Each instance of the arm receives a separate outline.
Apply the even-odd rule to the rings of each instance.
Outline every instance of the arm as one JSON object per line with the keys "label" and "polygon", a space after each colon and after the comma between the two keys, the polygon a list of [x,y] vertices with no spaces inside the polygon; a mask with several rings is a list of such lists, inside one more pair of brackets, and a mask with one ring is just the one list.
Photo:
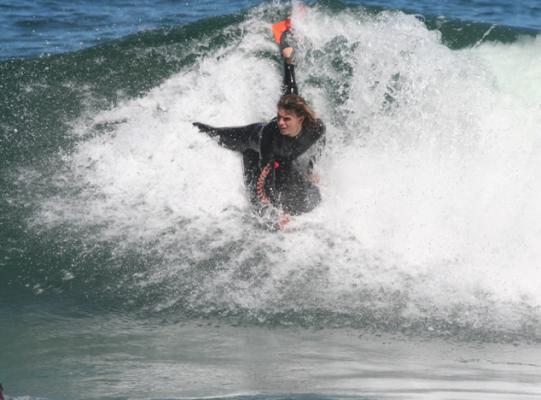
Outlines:
{"label": "arm", "polygon": [[293,59],[294,47],[294,39],[292,34],[290,30],[283,31],[280,41],[280,48],[284,63],[283,93],[284,95],[289,94],[294,94],[298,95],[298,90],[296,82],[295,73],[294,63]]}

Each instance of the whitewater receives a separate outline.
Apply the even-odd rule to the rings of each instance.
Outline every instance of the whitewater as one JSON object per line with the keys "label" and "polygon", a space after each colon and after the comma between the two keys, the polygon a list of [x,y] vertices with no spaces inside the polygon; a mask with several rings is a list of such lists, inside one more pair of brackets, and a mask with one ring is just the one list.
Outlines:
{"label": "whitewater", "polygon": [[[539,39],[527,39],[512,46],[489,44],[455,52],[440,44],[438,32],[429,32],[416,17],[391,12],[363,21],[345,12],[336,20],[316,11],[294,17],[297,34],[302,38],[297,67],[302,92],[328,124],[328,145],[318,169],[324,201],[315,212],[296,218],[286,233],[269,233],[252,221],[241,177],[241,161],[237,155],[222,148],[190,126],[196,120],[219,126],[239,125],[272,119],[281,81],[279,63],[260,54],[275,53],[275,46],[268,38],[267,25],[255,15],[235,28],[246,32],[242,37],[206,55],[140,98],[128,100],[114,108],[74,121],[73,135],[94,137],[79,144],[74,152],[64,156],[65,170],[50,177],[61,193],[77,193],[43,198],[32,223],[44,229],[62,223],[76,230],[95,229],[93,241],[117,241],[118,251],[154,252],[169,260],[169,264],[145,270],[139,286],[158,281],[169,289],[162,302],[148,305],[160,309],[185,301],[184,285],[204,262],[223,269],[220,274],[204,277],[190,306],[259,313],[316,308],[331,314],[370,314],[381,323],[396,322],[411,324],[428,319],[465,327],[538,336],[541,275],[538,271],[540,234],[538,136],[541,90],[530,82],[539,71]],[[109,134],[93,135],[96,126],[114,126]],[[239,282],[238,275],[247,268],[255,272]],[[300,297],[290,299],[291,289]],[[524,75],[515,72],[524,67]]]}
{"label": "whitewater", "polygon": [[[20,242],[47,256],[41,269],[27,266],[7,275],[5,290],[23,286],[30,294],[18,305],[4,306],[4,315],[12,319],[7,335],[22,353],[32,338],[16,336],[36,314],[56,362],[66,356],[66,367],[54,364],[63,378],[70,368],[85,382],[68,389],[68,396],[49,388],[47,398],[73,398],[84,387],[90,398],[190,398],[234,396],[278,399],[281,394],[365,398],[526,398],[539,395],[541,292],[541,144],[538,132],[541,121],[541,37],[524,35],[511,43],[480,40],[456,50],[444,44],[441,31],[428,29],[422,17],[397,11],[366,12],[353,6],[334,10],[319,6],[292,15],[299,43],[296,68],[300,91],[327,125],[327,145],[317,168],[323,201],[313,212],[295,217],[284,231],[272,232],[262,228],[252,214],[243,183],[241,159],[193,127],[194,120],[217,126],[241,125],[273,119],[281,82],[281,62],[269,30],[274,5],[259,5],[223,28],[187,35],[181,46],[188,61],[148,90],[127,97],[120,89],[108,106],[72,75],[65,80],[83,94],[81,113],[66,120],[66,144],[37,163],[13,163],[2,176],[14,189],[5,193],[3,201],[15,210],[25,236]],[[70,337],[92,338],[80,353],[60,344]],[[8,246],[2,265],[6,266],[18,251]],[[33,298],[42,299],[44,310],[35,311]],[[91,61],[98,66],[107,57],[98,53]],[[29,93],[40,88],[37,82],[24,88]],[[159,47],[144,50],[161,58]],[[50,358],[38,351],[37,357],[44,363]],[[454,379],[464,385],[464,392],[454,387]],[[101,366],[92,380],[91,366]]]}

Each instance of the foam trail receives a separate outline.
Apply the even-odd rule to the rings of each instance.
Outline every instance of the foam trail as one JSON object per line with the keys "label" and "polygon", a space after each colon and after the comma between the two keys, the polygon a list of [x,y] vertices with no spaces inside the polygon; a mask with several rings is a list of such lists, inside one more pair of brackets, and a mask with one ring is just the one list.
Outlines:
{"label": "foam trail", "polygon": [[[386,12],[373,17],[349,10],[334,14],[316,8],[292,15],[299,36],[298,71],[301,92],[310,100],[328,125],[328,146],[319,167],[324,201],[316,211],[294,220],[291,231],[277,234],[262,231],[251,220],[242,182],[239,156],[223,149],[190,126],[196,120],[223,126],[270,120],[280,91],[280,64],[261,54],[277,52],[262,20],[265,8],[261,5],[242,24],[243,36],[236,42],[202,55],[196,64],[176,74],[142,98],[128,101],[111,110],[96,115],[92,122],[121,121],[112,136],[101,136],[84,142],[66,160],[70,168],[61,182],[82,188],[74,197],[57,197],[46,200],[37,219],[42,226],[68,222],[80,227],[99,226],[99,240],[121,238],[119,248],[140,248],[149,243],[169,261],[143,275],[139,286],[163,285],[157,310],[180,304],[203,314],[218,310],[248,310],[255,315],[314,310],[349,316],[350,321],[366,317],[392,324],[410,324],[427,319],[488,330],[519,331],[539,317],[541,276],[538,271],[541,213],[540,144],[536,131],[540,121],[540,92],[529,80],[538,69],[539,39],[508,45],[483,45],[469,50],[453,51],[442,45],[437,31],[430,31],[415,17]],[[512,53],[533,62],[519,77],[504,62]],[[83,123],[79,129],[92,129]]]}

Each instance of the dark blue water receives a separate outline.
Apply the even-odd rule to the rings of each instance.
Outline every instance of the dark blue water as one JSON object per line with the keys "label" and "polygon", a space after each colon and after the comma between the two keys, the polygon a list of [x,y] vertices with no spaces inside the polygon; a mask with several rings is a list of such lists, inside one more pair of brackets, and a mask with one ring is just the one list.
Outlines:
{"label": "dark blue water", "polygon": [[[4,0],[0,6],[0,59],[19,57],[25,58],[86,48],[106,41],[120,38],[130,34],[150,29],[178,26],[213,16],[225,15],[240,12],[263,2],[259,0],[197,1],[184,1],[180,2],[164,0],[158,1],[32,1],[28,0],[16,1]],[[503,0],[494,1],[472,0],[451,0],[436,2],[419,0],[413,1],[358,1],[344,1],[343,4],[352,4],[383,7],[387,9],[397,9],[430,17],[437,17],[520,28],[541,31],[541,5],[535,0],[515,2]]]}
{"label": "dark blue water", "polygon": [[281,62],[269,25],[289,14],[289,2],[217,1],[2,1],[0,7],[0,379],[10,399],[171,399],[230,398],[246,400],[313,399],[527,399],[541,396],[541,283],[540,264],[541,186],[541,85],[540,7],[537,2],[469,1],[349,1],[327,0],[293,16],[299,40],[297,73],[301,90],[328,125],[328,143],[319,165],[323,202],[314,212],[293,219],[286,232],[266,232],[252,217],[242,184],[240,160],[191,127],[194,120],[227,126],[271,119],[281,80]]}
{"label": "dark blue water", "polygon": [[419,13],[425,16],[435,16],[445,18],[459,19],[463,21],[478,22],[508,26],[519,28],[529,28],[539,31],[541,28],[540,18],[541,14],[541,5],[537,2],[533,0],[516,2],[501,0],[492,1],[476,0],[450,0],[436,1],[425,0],[405,1],[401,0],[385,1],[356,1],[351,3],[367,5],[375,5],[403,10],[409,10],[410,12]]}
{"label": "dark blue water", "polygon": [[161,27],[173,27],[208,17],[238,12],[259,2],[252,0],[219,2],[209,1],[186,1],[180,2],[164,0],[160,1],[50,1],[42,0],[36,1],[24,0],[22,1],[3,1],[0,5],[1,40],[0,49],[0,57],[3,59],[15,57],[29,57],[75,50],[88,47],[114,39],[145,30]]}

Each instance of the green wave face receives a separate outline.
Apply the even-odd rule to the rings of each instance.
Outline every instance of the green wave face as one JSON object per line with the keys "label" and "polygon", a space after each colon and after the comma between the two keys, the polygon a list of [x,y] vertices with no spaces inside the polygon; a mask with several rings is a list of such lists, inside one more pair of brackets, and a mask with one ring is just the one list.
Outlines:
{"label": "green wave face", "polygon": [[111,43],[77,52],[29,60],[10,60],[0,64],[1,84],[3,89],[0,95],[0,111],[3,116],[0,127],[2,143],[0,157],[8,163],[31,163],[47,154],[55,153],[60,149],[70,148],[76,140],[70,133],[71,125],[76,118],[115,106],[122,99],[142,96],[175,72],[194,65],[197,58],[212,48],[217,48],[230,41],[238,40],[240,32],[235,32],[235,26],[244,17],[238,16],[215,18],[172,29],[145,32]]}

